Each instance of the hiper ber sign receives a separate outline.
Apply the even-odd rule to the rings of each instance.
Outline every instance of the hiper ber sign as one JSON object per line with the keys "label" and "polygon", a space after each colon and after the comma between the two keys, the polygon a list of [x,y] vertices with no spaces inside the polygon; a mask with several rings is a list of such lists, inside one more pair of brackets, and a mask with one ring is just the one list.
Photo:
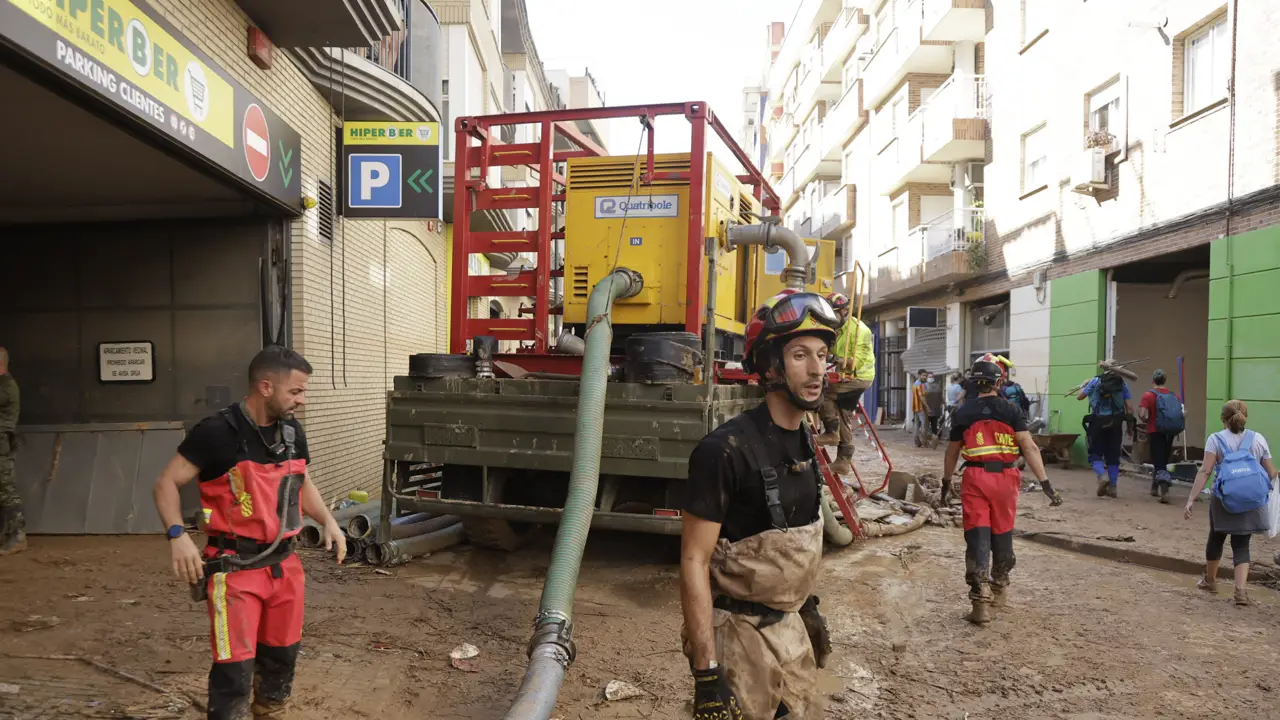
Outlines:
{"label": "hiper ber sign", "polygon": [[[136,121],[165,136],[201,160],[233,176],[255,192],[292,211],[300,212],[300,136],[161,16],[140,0],[0,0],[0,43],[11,46],[47,66],[68,81],[125,109]],[[252,164],[243,139],[246,116],[255,106],[272,143],[266,168]]]}
{"label": "hiper ber sign", "polygon": [[354,218],[442,218],[441,159],[439,149],[439,124],[434,122],[346,122],[342,130],[343,184],[342,215]]}

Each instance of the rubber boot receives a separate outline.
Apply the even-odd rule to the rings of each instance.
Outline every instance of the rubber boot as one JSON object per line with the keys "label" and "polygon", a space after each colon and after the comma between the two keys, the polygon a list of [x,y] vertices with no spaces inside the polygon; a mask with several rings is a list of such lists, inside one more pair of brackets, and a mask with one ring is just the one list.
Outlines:
{"label": "rubber boot", "polygon": [[277,647],[258,644],[256,649],[257,655],[257,667],[253,682],[253,702],[251,708],[254,720],[282,720],[287,717],[299,645],[295,644],[287,647]]}
{"label": "rubber boot", "polygon": [[265,700],[259,697],[254,699],[251,707],[253,720],[283,720],[288,717],[289,699],[277,701],[269,700]]}
{"label": "rubber boot", "polygon": [[831,471],[838,475],[847,475],[852,473],[852,469],[851,458],[844,456],[838,456],[836,460],[830,465]]}
{"label": "rubber boot", "polygon": [[973,597],[971,593],[971,612],[966,619],[970,622],[976,625],[984,625],[990,622],[990,610],[993,600],[992,594],[990,589],[983,583],[983,587],[986,593],[987,597]]}
{"label": "rubber boot", "polygon": [[1096,493],[1097,497],[1104,497],[1108,496],[1109,479],[1102,475],[1097,475],[1097,484]]}
{"label": "rubber boot", "polygon": [[1169,504],[1170,501],[1168,496],[1170,488],[1170,484],[1162,481],[1159,485],[1159,502],[1162,504]]}
{"label": "rubber boot", "polygon": [[12,555],[26,550],[28,546],[25,533],[25,519],[20,507],[15,506],[4,510],[4,534],[0,538],[0,556]]}
{"label": "rubber boot", "polygon": [[1108,481],[1106,487],[1106,496],[1110,498],[1114,499],[1118,497],[1117,492],[1117,485],[1113,484]]}

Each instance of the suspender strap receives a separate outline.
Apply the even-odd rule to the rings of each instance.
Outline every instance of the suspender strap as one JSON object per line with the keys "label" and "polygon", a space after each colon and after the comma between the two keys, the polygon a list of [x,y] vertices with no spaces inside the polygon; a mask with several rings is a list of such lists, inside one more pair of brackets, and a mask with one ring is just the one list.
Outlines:
{"label": "suspender strap", "polygon": [[784,531],[789,528],[781,503],[779,477],[776,468],[769,464],[764,452],[764,440],[751,417],[742,417],[741,422],[748,445],[746,456],[752,469],[760,473],[763,483],[766,501],[771,519],[775,528]]}

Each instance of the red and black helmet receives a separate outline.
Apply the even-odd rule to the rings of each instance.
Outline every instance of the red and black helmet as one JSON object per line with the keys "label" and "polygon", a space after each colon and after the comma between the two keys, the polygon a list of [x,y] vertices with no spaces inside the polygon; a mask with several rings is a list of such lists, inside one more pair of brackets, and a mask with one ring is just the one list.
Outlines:
{"label": "red and black helmet", "polygon": [[850,303],[850,299],[842,293],[834,291],[825,296],[833,308],[837,312],[848,307]]}
{"label": "red and black helmet", "polygon": [[746,343],[743,360],[743,368],[749,373],[762,373],[767,366],[762,367],[757,356],[761,350],[770,346],[775,340],[795,335],[813,335],[821,338],[829,345],[834,344],[841,322],[827,299],[815,293],[786,289],[763,303],[752,316],[746,327]]}

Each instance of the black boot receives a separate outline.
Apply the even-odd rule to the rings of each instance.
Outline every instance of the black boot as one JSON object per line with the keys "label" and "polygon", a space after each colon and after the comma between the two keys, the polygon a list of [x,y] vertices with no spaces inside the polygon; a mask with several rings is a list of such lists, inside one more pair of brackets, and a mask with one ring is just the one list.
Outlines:
{"label": "black boot", "polygon": [[975,624],[984,624],[989,622],[989,607],[993,599],[990,583],[992,546],[992,536],[990,527],[977,527],[965,531],[966,549],[966,581],[970,587],[969,597],[972,603],[971,612],[967,619]]}
{"label": "black boot", "polygon": [[991,535],[992,551],[992,580],[993,604],[998,607],[1002,607],[1006,601],[1006,590],[1010,581],[1010,574],[1016,564],[1016,559],[1013,549],[1013,537],[1012,532]]}

